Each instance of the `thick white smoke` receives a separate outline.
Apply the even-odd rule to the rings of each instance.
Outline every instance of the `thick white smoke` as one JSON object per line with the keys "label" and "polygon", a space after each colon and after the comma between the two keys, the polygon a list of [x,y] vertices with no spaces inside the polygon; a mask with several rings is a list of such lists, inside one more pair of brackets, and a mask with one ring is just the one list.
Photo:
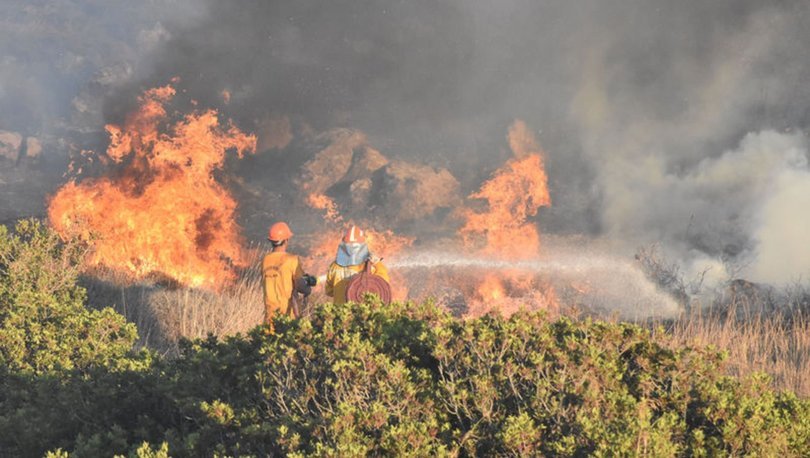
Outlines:
{"label": "thick white smoke", "polygon": [[[732,11],[717,3],[702,12],[708,16],[698,18],[698,6],[662,7],[662,14],[672,14],[672,26],[657,22],[658,16],[641,14],[646,22],[611,33],[598,29],[590,35],[602,37],[586,52],[578,90],[570,102],[571,116],[578,125],[585,155],[589,158],[600,198],[598,216],[602,231],[611,238],[627,241],[631,245],[660,243],[668,257],[681,264],[688,279],[703,275],[709,284],[718,284],[737,277],[777,284],[808,277],[810,251],[797,249],[810,234],[803,208],[808,205],[807,180],[807,139],[801,132],[807,122],[797,101],[808,99],[807,90],[798,82],[809,66],[799,19],[807,16],[807,9],[792,2],[770,7],[756,7],[752,2],[739,2],[740,9]],[[717,21],[699,30],[697,25],[711,16]]]}
{"label": "thick white smoke", "polygon": [[756,216],[757,225],[754,234],[756,245],[756,257],[747,271],[749,277],[756,281],[775,283],[795,282],[806,282],[810,277],[810,250],[807,245],[810,234],[810,170],[808,164],[807,141],[804,137],[801,148],[790,149],[783,152],[783,162],[769,178],[768,189]]}
{"label": "thick white smoke", "polygon": [[[694,265],[693,270],[701,270],[717,263],[702,252],[688,249],[688,242],[710,243],[713,239],[718,243],[738,243],[738,246],[722,246],[724,250],[737,255],[742,275],[757,281],[782,282],[798,279],[810,273],[810,251],[800,249],[810,234],[808,229],[810,201],[810,173],[808,169],[807,140],[804,135],[765,131],[747,135],[737,149],[729,151],[716,158],[706,158],[688,173],[678,174],[668,171],[661,156],[650,155],[635,163],[608,164],[606,177],[611,180],[605,199],[604,215],[609,229],[613,234],[632,234],[635,240],[667,240],[669,252],[679,254],[686,265]],[[713,265],[712,277],[718,273],[718,265]],[[691,230],[695,239],[689,239]]]}

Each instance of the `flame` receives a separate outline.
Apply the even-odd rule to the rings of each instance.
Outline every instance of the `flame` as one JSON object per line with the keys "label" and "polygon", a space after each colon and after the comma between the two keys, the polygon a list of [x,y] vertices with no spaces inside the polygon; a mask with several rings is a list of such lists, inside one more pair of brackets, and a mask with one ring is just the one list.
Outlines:
{"label": "flame", "polygon": [[[517,119],[510,127],[507,137],[513,156],[484,183],[478,191],[470,195],[470,199],[482,200],[486,208],[478,211],[468,208],[461,211],[464,223],[459,232],[464,246],[486,256],[508,260],[528,259],[537,256],[540,250],[540,236],[535,223],[530,219],[538,213],[539,208],[551,204],[543,158],[544,154],[535,136],[523,121]],[[485,272],[477,276],[478,285],[469,298],[473,315],[483,313],[496,307],[503,313],[508,313],[522,306],[531,304],[547,309],[558,309],[556,295],[552,287],[529,273],[507,270]]]}
{"label": "flame", "polygon": [[336,202],[326,195],[318,193],[312,193],[307,196],[306,203],[311,207],[315,209],[325,211],[324,218],[330,222],[334,223],[338,223],[342,222],[342,218],[339,213]]}
{"label": "flame", "polygon": [[523,121],[518,120],[509,128],[508,140],[514,156],[486,182],[482,186],[478,192],[472,194],[469,198],[485,200],[487,209],[479,212],[467,209],[462,212],[465,222],[460,232],[464,244],[469,248],[478,246],[483,240],[484,246],[480,251],[484,254],[506,259],[526,259],[538,254],[540,246],[539,234],[535,224],[528,219],[536,215],[540,207],[550,205],[551,201],[547,186],[547,176],[544,168],[543,153],[535,137]]}
{"label": "flame", "polygon": [[379,231],[374,229],[368,229],[366,232],[366,238],[370,251],[381,258],[386,259],[394,257],[412,245],[415,240],[411,237],[399,235],[390,230]]}
{"label": "flame", "polygon": [[476,274],[466,273],[467,277],[479,282],[477,288],[468,296],[469,310],[467,315],[475,317],[494,311],[506,315],[510,315],[522,308],[533,309],[542,309],[554,313],[558,313],[560,307],[555,288],[532,273],[512,271],[489,271]]}
{"label": "flame", "polygon": [[214,179],[213,172],[222,168],[227,151],[235,150],[240,157],[246,152],[255,152],[256,137],[242,132],[231,124],[221,127],[215,110],[191,113],[167,128],[168,117],[165,106],[175,95],[174,87],[169,85],[145,91],[139,98],[140,108],[127,117],[123,126],[106,125],[111,140],[106,154],[119,168],[115,174],[78,183],[70,180],[50,199],[48,213],[52,225],[63,237],[74,233],[92,242],[93,250],[88,261],[91,266],[103,266],[126,272],[136,279],[142,279],[156,273],[166,275],[184,285],[217,289],[235,277],[234,267],[245,264],[239,228],[235,221],[236,202],[226,189]]}
{"label": "flame", "polygon": [[483,301],[501,301],[506,295],[504,285],[501,279],[496,274],[487,274],[482,282],[477,289],[477,293]]}
{"label": "flame", "polygon": [[[394,257],[413,244],[414,238],[398,235],[389,230],[379,231],[372,229],[365,229],[366,239],[370,252],[384,261]],[[326,271],[331,263],[335,258],[338,246],[343,236],[343,232],[335,231],[326,231],[316,236],[310,244],[309,258],[317,271]]]}

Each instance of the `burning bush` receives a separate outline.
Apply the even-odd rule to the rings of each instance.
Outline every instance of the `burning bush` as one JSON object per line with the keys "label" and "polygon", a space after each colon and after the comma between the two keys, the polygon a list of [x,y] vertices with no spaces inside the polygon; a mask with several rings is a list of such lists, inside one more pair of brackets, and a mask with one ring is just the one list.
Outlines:
{"label": "burning bush", "polygon": [[487,181],[481,187],[479,191],[471,195],[471,199],[480,199],[486,202],[486,209],[482,211],[475,211],[468,209],[461,211],[466,223],[460,230],[464,243],[471,247],[476,246],[479,239],[483,238],[482,252],[495,257],[510,259],[526,259],[537,255],[540,247],[539,234],[536,225],[529,219],[537,214],[540,207],[549,206],[552,202],[549,194],[542,150],[533,134],[523,121],[517,120],[509,129],[508,139],[514,156]]}
{"label": "burning bush", "polygon": [[214,177],[214,172],[222,167],[228,151],[234,150],[239,154],[255,151],[256,137],[245,134],[232,125],[221,126],[216,112],[212,110],[190,114],[166,128],[170,118],[166,107],[176,92],[171,86],[149,89],[140,97],[141,107],[128,116],[123,126],[107,125],[112,142],[102,160],[117,165],[107,176],[78,183],[72,181],[63,186],[49,202],[48,215],[56,230],[64,236],[75,235],[93,239],[93,249],[88,260],[89,264],[121,270],[138,279],[155,274],[165,275],[185,285],[217,289],[235,277],[233,266],[244,264],[239,225],[235,221],[236,201]]}

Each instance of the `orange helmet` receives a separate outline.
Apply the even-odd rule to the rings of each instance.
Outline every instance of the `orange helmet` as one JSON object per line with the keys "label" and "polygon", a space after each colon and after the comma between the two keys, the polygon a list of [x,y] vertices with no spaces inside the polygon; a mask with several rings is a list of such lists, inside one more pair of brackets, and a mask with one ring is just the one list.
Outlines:
{"label": "orange helmet", "polygon": [[269,228],[268,237],[269,240],[278,242],[282,241],[287,240],[293,236],[293,234],[288,225],[284,222],[276,222]]}
{"label": "orange helmet", "polygon": [[365,234],[363,230],[352,224],[349,228],[343,238],[343,242],[348,243],[365,243]]}

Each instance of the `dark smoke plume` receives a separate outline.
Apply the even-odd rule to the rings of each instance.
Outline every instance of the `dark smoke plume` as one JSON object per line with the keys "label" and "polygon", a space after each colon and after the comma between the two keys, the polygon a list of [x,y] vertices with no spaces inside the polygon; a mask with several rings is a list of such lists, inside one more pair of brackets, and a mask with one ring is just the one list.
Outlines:
{"label": "dark smoke plume", "polygon": [[702,0],[591,0],[572,2],[521,0],[314,1],[310,0],[203,2],[166,1],[117,3],[66,1],[4,3],[0,131],[56,133],[59,138],[75,138],[110,121],[119,122],[142,89],[180,77],[179,87],[202,106],[218,107],[244,129],[260,132],[268,151],[233,168],[245,190],[261,189],[260,196],[246,192],[242,210],[254,238],[260,237],[259,221],[295,212],[293,177],[319,144],[316,133],[344,127],[364,132],[373,146],[389,156],[450,169],[466,194],[472,191],[510,155],[503,136],[515,117],[535,128],[546,152],[553,206],[538,216],[542,230],[559,234],[585,234],[622,241],[630,248],[654,241],[696,273],[708,267],[718,279],[734,272],[754,280],[784,282],[810,275],[810,251],[803,249],[810,234],[810,175],[806,129],[810,120],[810,27],[810,4],[804,1]]}

